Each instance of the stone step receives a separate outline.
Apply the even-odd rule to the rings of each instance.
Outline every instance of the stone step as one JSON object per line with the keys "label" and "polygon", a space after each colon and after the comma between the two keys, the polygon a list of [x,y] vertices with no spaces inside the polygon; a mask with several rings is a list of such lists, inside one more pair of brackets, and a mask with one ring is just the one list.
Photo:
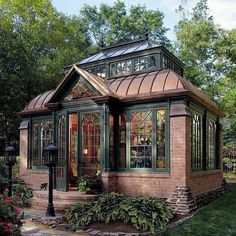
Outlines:
{"label": "stone step", "polygon": [[[77,191],[71,191],[65,192],[54,190],[53,193],[53,202],[55,211],[64,211],[65,208],[69,207],[69,206],[78,202],[90,202],[96,199],[100,195],[91,195],[83,193],[81,193]],[[35,208],[36,209],[46,210],[47,209],[48,199],[48,191],[42,190],[35,190],[37,191],[33,191],[33,197],[31,200],[31,207]]]}
{"label": "stone step", "polygon": [[[86,201],[86,202],[95,200],[98,196],[99,195],[93,194],[87,194],[77,191],[71,191],[65,192],[61,191],[53,190],[53,197],[55,200],[76,201]],[[48,199],[48,190],[36,190],[34,191],[33,192],[33,196],[38,198],[41,199]]]}

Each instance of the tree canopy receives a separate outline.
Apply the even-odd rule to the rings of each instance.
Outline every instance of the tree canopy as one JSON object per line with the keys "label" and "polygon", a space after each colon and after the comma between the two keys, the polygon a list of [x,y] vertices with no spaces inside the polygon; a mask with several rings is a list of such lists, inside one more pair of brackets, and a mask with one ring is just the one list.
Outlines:
{"label": "tree canopy", "polygon": [[119,1],[114,2],[114,5],[110,6],[106,4],[101,4],[98,9],[96,6],[90,6],[86,5],[81,11],[81,18],[83,23],[88,30],[89,35],[97,45],[104,45],[102,44],[110,45],[114,44],[120,41],[126,41],[141,38],[148,32],[153,41],[157,42],[161,44],[169,44],[169,41],[165,35],[168,29],[164,27],[163,21],[164,15],[158,10],[147,10],[145,6],[132,6],[128,9],[123,1]]}
{"label": "tree canopy", "polygon": [[226,140],[232,139],[232,138],[236,133],[236,69],[236,30],[234,29],[229,31],[221,28],[220,26],[214,23],[213,17],[209,15],[207,0],[199,0],[199,1],[189,14],[184,7],[184,2],[179,6],[178,11],[181,18],[176,27],[176,40],[175,45],[178,56],[185,64],[184,74],[185,78],[189,80],[198,87],[208,94],[212,99],[216,100],[226,114],[226,117],[223,121]]}

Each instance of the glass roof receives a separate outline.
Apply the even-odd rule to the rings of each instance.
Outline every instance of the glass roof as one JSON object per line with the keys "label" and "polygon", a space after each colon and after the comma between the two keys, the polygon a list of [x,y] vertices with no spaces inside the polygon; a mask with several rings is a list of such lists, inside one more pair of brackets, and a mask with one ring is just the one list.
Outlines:
{"label": "glass roof", "polygon": [[145,39],[139,39],[141,40],[137,40],[111,46],[103,48],[102,51],[101,51],[94,55],[84,59],[78,62],[77,65],[79,64],[83,64],[100,60],[102,60],[115,57],[118,56],[124,55],[130,53],[141,51],[146,49],[160,46],[161,45],[153,44],[149,41]]}

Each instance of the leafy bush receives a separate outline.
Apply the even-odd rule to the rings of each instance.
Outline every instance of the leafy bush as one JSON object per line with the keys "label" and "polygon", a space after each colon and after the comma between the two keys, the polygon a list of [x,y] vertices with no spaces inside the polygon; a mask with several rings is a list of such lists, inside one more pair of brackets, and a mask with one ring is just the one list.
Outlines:
{"label": "leafy bush", "polygon": [[101,193],[102,191],[102,181],[100,177],[98,176],[83,176],[79,179],[77,189],[82,192],[91,193]]}
{"label": "leafy bush", "polygon": [[18,184],[13,184],[12,188],[13,194],[18,196],[19,198],[18,204],[22,206],[28,206],[30,202],[30,197],[31,199],[33,195],[32,194],[32,189],[28,187],[26,186],[28,185],[22,184],[16,183]]}
{"label": "leafy bush", "polygon": [[20,235],[20,228],[22,225],[22,219],[21,221],[22,215],[22,209],[17,206],[18,204],[18,197],[16,196],[11,197],[11,198],[1,194],[0,197],[0,236],[16,236]]}
{"label": "leafy bush", "polygon": [[0,194],[2,194],[7,186],[8,182],[7,173],[6,163],[5,165],[4,158],[2,157],[0,157]]}
{"label": "leafy bush", "polygon": [[67,209],[65,215],[70,225],[73,230],[90,224],[94,222],[103,222],[107,223],[117,221],[121,221],[125,223],[125,224],[130,223],[139,230],[149,230],[153,233],[164,230],[169,220],[173,217],[173,213],[171,209],[166,205],[164,201],[159,199],[148,197],[140,197],[136,198],[128,197],[122,194],[114,193],[109,193],[101,196],[95,201],[91,203],[77,203],[71,206]]}

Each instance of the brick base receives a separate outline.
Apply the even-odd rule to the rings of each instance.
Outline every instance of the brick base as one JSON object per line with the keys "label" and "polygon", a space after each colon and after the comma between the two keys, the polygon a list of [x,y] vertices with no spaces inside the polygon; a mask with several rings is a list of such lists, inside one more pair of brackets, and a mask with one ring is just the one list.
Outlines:
{"label": "brick base", "polygon": [[185,215],[189,214],[196,210],[197,206],[196,202],[192,195],[191,189],[187,187],[176,186],[172,195],[168,200],[167,198],[167,204],[173,209],[176,214]]}
{"label": "brick base", "polygon": [[221,187],[209,192],[205,193],[199,195],[194,197],[195,200],[197,204],[198,209],[199,208],[205,205],[206,205],[222,196],[227,193],[231,190],[229,185],[223,180]]}

